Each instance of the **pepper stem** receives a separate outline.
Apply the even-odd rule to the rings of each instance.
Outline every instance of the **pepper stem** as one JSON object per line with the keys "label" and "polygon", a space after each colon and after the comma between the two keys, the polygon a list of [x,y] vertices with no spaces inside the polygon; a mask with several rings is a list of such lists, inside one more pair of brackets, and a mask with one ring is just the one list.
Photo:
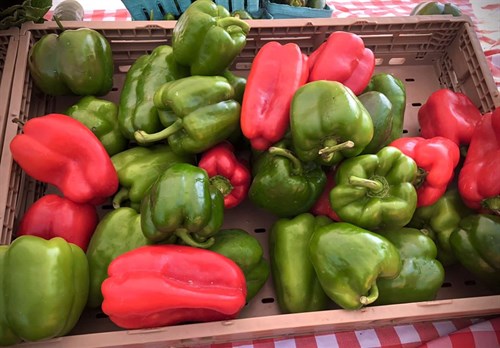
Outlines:
{"label": "pepper stem", "polygon": [[142,130],[138,130],[134,132],[134,137],[137,142],[142,145],[145,145],[163,140],[167,138],[171,135],[175,133],[183,128],[182,119],[177,119],[173,124],[166,128],[161,131],[154,133],[148,133]]}
{"label": "pepper stem", "polygon": [[218,189],[222,194],[224,197],[231,193],[233,189],[233,187],[230,181],[225,177],[221,175],[216,175],[212,177],[211,176],[210,181],[211,185]]}
{"label": "pepper stem", "polygon": [[500,215],[500,196],[496,196],[494,197],[488,198],[482,201],[482,206],[489,210],[490,210],[496,214],[496,215]]}
{"label": "pepper stem", "polygon": [[203,242],[198,242],[194,240],[190,234],[187,229],[181,228],[180,228],[176,230],[175,235],[176,235],[185,243],[190,246],[206,249],[211,247],[214,243],[215,239],[212,237]]}
{"label": "pepper stem", "polygon": [[415,179],[413,182],[414,187],[417,189],[421,187],[424,183],[428,174],[428,172],[424,169],[420,167],[418,167],[417,174]]}
{"label": "pepper stem", "polygon": [[379,291],[377,286],[376,283],[374,283],[371,288],[368,294],[368,295],[359,297],[359,300],[362,305],[367,305],[372,303],[376,301],[379,295]]}
{"label": "pepper stem", "polygon": [[303,171],[303,167],[301,161],[290,151],[289,150],[277,147],[270,147],[268,150],[270,154],[284,157],[288,159],[292,162],[292,173],[295,175],[301,175]]}
{"label": "pepper stem", "polygon": [[239,18],[233,17],[223,17],[225,18],[220,18],[217,22],[217,26],[225,29],[231,26],[236,26],[242,29],[245,34],[249,34],[250,28],[249,24]]}
{"label": "pepper stem", "polygon": [[62,24],[58,16],[53,16],[53,19],[56,23],[60,30],[65,31],[65,29]]}
{"label": "pepper stem", "polygon": [[369,189],[376,192],[382,191],[384,189],[384,185],[380,182],[376,180],[372,180],[358,177],[354,176],[350,176],[349,179],[349,184],[356,186],[368,188]]}
{"label": "pepper stem", "polygon": [[348,141],[331,146],[327,146],[319,150],[318,153],[320,155],[329,154],[338,151],[346,149],[353,148],[355,144],[351,141],[350,140]]}
{"label": "pepper stem", "polygon": [[112,202],[112,204],[114,209],[117,209],[121,207],[121,203],[129,198],[129,189],[125,187],[122,187],[114,196]]}

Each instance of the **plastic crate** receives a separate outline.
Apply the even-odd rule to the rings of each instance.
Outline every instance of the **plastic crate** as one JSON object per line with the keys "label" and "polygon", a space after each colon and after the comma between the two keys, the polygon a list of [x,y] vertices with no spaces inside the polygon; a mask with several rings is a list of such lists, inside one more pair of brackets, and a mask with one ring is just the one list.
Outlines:
{"label": "plastic crate", "polygon": [[[237,74],[246,77],[259,47],[272,40],[297,43],[305,54],[310,54],[334,31],[348,31],[360,35],[376,57],[376,72],[392,73],[404,82],[407,90],[407,103],[404,129],[407,135],[418,134],[417,111],[432,92],[445,87],[467,94],[483,113],[500,105],[499,95],[472,25],[467,17],[433,16],[406,17],[326,19],[296,19],[265,21],[250,21],[251,28],[246,46],[230,68]],[[368,307],[355,311],[347,311],[333,305],[328,311],[280,315],[271,279],[235,320],[188,324],[143,330],[124,330],[117,327],[102,313],[96,310],[86,310],[74,330],[67,336],[42,342],[24,343],[24,347],[157,347],[162,346],[189,347],[227,342],[241,342],[261,338],[314,334],[427,321],[500,315],[500,295],[493,294],[481,285],[462,267],[447,268],[445,282],[434,301]],[[101,22],[67,23],[68,29],[83,25],[96,29],[107,37],[113,50],[115,66],[114,88],[105,98],[117,102],[127,69],[139,56],[152,51],[157,45],[170,44],[174,23],[167,21],[152,22]],[[79,97],[48,97],[35,88],[27,67],[28,50],[41,36],[48,33],[60,33],[54,22],[47,22],[43,24],[22,26],[9,117],[24,120],[51,112],[61,112],[77,101]],[[12,160],[8,145],[11,140],[20,130],[17,123],[7,122],[1,171],[0,214],[2,221],[2,241],[9,242],[11,234],[29,204],[52,188],[27,177]],[[262,243],[267,257],[267,242],[269,228],[276,218],[247,202],[225,213],[224,228],[241,228],[255,235]],[[103,206],[101,212],[110,208]]]}
{"label": "plastic crate", "polygon": [[[183,13],[195,0],[122,0],[122,2],[130,13],[133,20],[151,20],[151,11],[153,11],[153,20],[162,20],[165,14],[170,13],[177,17]],[[230,12],[238,10],[245,10],[255,18],[270,18],[264,16],[260,2],[260,0],[214,0],[216,4],[224,6]]]}
{"label": "plastic crate", "polygon": [[328,18],[332,17],[333,12],[335,9],[333,5],[327,5],[322,9],[318,9],[307,7],[296,7],[284,4],[280,4],[272,2],[268,0],[264,0],[264,7],[269,14],[275,19],[300,18]]}
{"label": "plastic crate", "polygon": [[3,144],[5,126],[10,100],[11,90],[14,72],[15,61],[17,53],[19,38],[19,28],[13,28],[8,30],[0,31],[0,149],[2,148]]}

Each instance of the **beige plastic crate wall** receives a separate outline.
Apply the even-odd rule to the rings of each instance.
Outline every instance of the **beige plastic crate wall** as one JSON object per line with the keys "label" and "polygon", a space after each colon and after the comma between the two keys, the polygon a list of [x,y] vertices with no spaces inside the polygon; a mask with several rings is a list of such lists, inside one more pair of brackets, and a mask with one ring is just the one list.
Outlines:
{"label": "beige plastic crate wall", "polygon": [[[374,51],[377,59],[376,71],[393,73],[404,82],[408,94],[405,127],[405,135],[418,135],[418,125],[416,114],[420,106],[435,89],[446,87],[467,94],[482,111],[488,111],[499,105],[498,94],[486,69],[485,62],[481,58],[479,49],[471,39],[472,31],[468,22],[464,20],[433,20],[409,23],[404,19],[368,19],[358,22],[352,20],[340,21],[274,21],[272,28],[263,23],[253,24],[245,48],[232,66],[232,70],[244,76],[248,73],[253,58],[261,46],[272,39],[281,43],[296,42],[307,55],[324,41],[330,33],[339,30],[354,32],[361,35],[366,45]],[[170,44],[172,27],[164,22],[140,23],[136,22],[115,28],[105,23],[89,23],[110,40],[115,62],[115,86],[106,98],[117,102],[127,68],[136,59],[161,44]],[[57,32],[57,28],[45,25],[30,28],[21,39],[20,70],[16,73],[17,87],[21,89],[22,98],[16,100],[19,106],[12,114],[22,120],[52,112],[61,112],[77,101],[79,97],[50,98],[40,93],[33,85],[23,57],[34,42],[46,33]],[[9,243],[19,219],[30,204],[45,192],[47,186],[25,176],[17,165],[10,160],[7,174],[2,172],[2,178],[9,178],[9,189],[0,204],[5,210],[2,232],[2,243]],[[255,234],[267,250],[267,232],[274,218],[246,202],[244,206],[226,215],[225,228],[241,227]],[[441,299],[490,295],[488,291],[473,281],[468,273],[459,268],[449,274],[439,296]],[[271,281],[269,281],[250,307],[244,309],[243,318],[278,314]],[[82,320],[73,333],[78,334],[97,331],[110,331],[119,329],[111,324],[98,313],[86,312]],[[16,124],[8,123],[8,140],[20,131]],[[10,158],[6,144],[2,153]]]}

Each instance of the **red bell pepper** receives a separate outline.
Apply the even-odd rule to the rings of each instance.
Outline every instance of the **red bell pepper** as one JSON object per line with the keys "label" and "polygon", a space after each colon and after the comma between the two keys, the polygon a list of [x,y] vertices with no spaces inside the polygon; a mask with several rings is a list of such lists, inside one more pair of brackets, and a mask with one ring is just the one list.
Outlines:
{"label": "red bell pepper", "polygon": [[49,240],[55,237],[60,237],[71,243],[75,244],[85,251],[93,234],[98,222],[98,217],[96,207],[90,204],[80,204],[54,194],[50,194],[42,197],[33,203],[22,217],[17,233],[18,236],[25,235],[34,235]]}
{"label": "red bell pepper", "polygon": [[251,175],[250,171],[246,165],[236,157],[233,146],[228,142],[222,142],[203,153],[198,164],[199,167],[205,169],[210,179],[211,184],[218,188],[224,196],[224,204],[225,208],[232,208],[240,204],[246,198],[251,181]]}
{"label": "red bell pepper", "polygon": [[500,108],[496,108],[492,113],[485,114],[477,125],[472,137],[463,166],[459,173],[458,184],[459,192],[465,204],[469,207],[473,209],[495,214],[500,215]]}
{"label": "red bell pepper", "polygon": [[67,198],[78,203],[86,203],[99,204],[104,202],[106,198],[111,196],[117,191],[119,183],[117,174],[108,154],[102,144],[92,131],[80,122],[68,116],[60,114],[50,114],[28,120],[23,127],[23,134],[15,135],[10,144],[10,148],[13,158],[27,174],[35,179],[55,186]]}
{"label": "red bell pepper", "polygon": [[104,280],[101,287],[104,299],[102,309],[117,326],[128,329],[150,328],[171,325],[186,322],[201,322],[232,319],[236,317],[245,304],[246,296],[246,284],[244,275],[239,266],[227,257],[209,250],[179,245],[148,245],[133,250],[119,256],[111,262],[108,268],[108,278]]}
{"label": "red bell pepper", "polygon": [[292,98],[297,89],[307,82],[308,75],[307,56],[301,52],[300,47],[294,43],[290,43],[283,45],[274,41],[270,41],[261,47],[254,58],[247,81],[242,103],[240,123],[243,135],[249,140],[252,148],[265,152],[271,145],[282,139],[288,129],[290,121],[289,111]]}
{"label": "red bell pepper", "polygon": [[366,48],[361,37],[356,34],[342,31],[336,31],[329,35],[328,39],[317,48],[310,56],[308,61],[309,69],[309,81],[323,80],[327,80],[340,82],[352,90],[354,94],[359,95],[368,85],[373,74],[375,66],[375,58],[373,53],[370,49]]}
{"label": "red bell pepper", "polygon": [[335,185],[335,170],[330,170],[326,175],[327,179],[325,187],[322,193],[317,201],[310,211],[312,214],[317,216],[320,215],[326,216],[330,218],[335,221],[341,221],[341,220],[332,208],[330,202],[329,195],[331,191]]}
{"label": "red bell pepper", "polygon": [[465,94],[460,93],[456,93],[448,89],[440,89],[432,94],[420,108],[418,112],[418,121],[421,129],[420,133],[423,138],[430,138],[440,136],[450,139],[458,145],[468,145],[477,122],[481,119],[481,112]]}
{"label": "red bell pepper", "polygon": [[441,137],[435,137],[428,139],[420,137],[404,137],[395,140],[388,145],[397,148],[415,161],[418,167],[418,171],[417,180],[414,184],[417,190],[417,207],[433,205],[445,192],[454,175],[454,171],[460,159],[460,150],[457,144],[447,138]]}

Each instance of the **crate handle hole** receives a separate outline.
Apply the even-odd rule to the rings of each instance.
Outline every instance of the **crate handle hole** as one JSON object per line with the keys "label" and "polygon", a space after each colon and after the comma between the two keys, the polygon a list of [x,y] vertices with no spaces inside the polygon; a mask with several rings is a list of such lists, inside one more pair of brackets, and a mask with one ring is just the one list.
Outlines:
{"label": "crate handle hole", "polygon": [[413,78],[406,78],[405,81],[408,82],[413,82],[416,80]]}
{"label": "crate handle hole", "polygon": [[275,299],[273,298],[264,298],[260,301],[265,304],[268,303],[274,303],[275,301]]}
{"label": "crate handle hole", "polygon": [[257,233],[265,233],[266,231],[266,229],[264,228],[258,228],[254,229],[254,232]]}
{"label": "crate handle hole", "polygon": [[389,61],[389,65],[400,65],[404,64],[406,59],[404,58],[391,58]]}
{"label": "crate handle hole", "polygon": [[410,132],[406,129],[403,129],[403,134],[406,134]]}
{"label": "crate handle hole", "polygon": [[414,107],[418,107],[422,106],[422,104],[418,102],[410,104]]}

